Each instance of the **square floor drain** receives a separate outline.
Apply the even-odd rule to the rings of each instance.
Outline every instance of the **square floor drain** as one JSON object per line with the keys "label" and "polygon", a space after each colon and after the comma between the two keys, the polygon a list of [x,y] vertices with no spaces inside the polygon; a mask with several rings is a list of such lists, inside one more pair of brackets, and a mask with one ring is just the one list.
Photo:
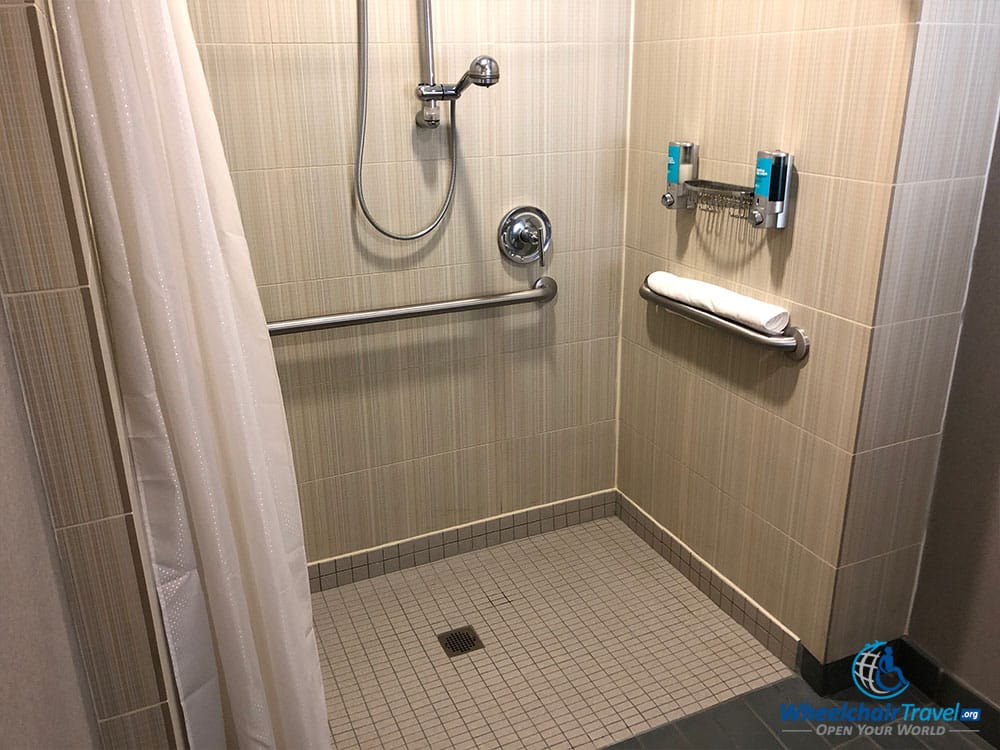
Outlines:
{"label": "square floor drain", "polygon": [[465,626],[460,628],[438,634],[437,638],[448,656],[453,657],[473,651],[484,648],[484,645],[472,626]]}

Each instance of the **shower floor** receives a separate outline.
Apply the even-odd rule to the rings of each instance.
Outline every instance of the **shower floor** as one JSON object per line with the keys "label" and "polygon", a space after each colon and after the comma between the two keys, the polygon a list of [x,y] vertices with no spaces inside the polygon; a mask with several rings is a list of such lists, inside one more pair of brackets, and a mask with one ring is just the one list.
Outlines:
{"label": "shower floor", "polygon": [[[616,518],[608,518],[461,555],[312,595],[333,745],[337,748],[564,748],[601,747],[790,676],[790,670]],[[446,655],[436,634],[467,625],[474,627],[486,648],[453,657]]]}

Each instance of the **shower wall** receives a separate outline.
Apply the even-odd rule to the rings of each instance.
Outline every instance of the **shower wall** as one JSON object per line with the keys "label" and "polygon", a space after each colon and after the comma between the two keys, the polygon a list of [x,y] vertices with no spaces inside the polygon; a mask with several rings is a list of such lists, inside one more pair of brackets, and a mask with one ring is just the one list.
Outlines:
{"label": "shower wall", "polygon": [[[620,489],[797,634],[820,661],[841,658],[875,637],[896,637],[904,633],[964,297],[996,102],[997,77],[989,58],[998,48],[990,4],[912,2],[752,3],[748,13],[727,15],[725,4],[637,0],[624,280],[621,425],[618,478]],[[702,178],[752,185],[755,151],[777,147],[795,154],[798,200],[789,230],[757,232],[721,215],[668,211],[660,207],[667,142],[676,138],[700,143]],[[655,309],[636,294],[644,275],[659,269],[711,281],[784,306],[814,340],[809,359],[800,364]]]}
{"label": "shower wall", "polygon": [[[622,491],[797,634],[814,653],[824,653],[883,245],[915,30],[912,7],[898,2],[831,4],[798,3],[756,4],[750,16],[725,15],[722,3],[692,4],[677,24],[668,22],[680,3],[637,0],[623,317],[622,398],[619,484]],[[708,214],[667,211],[659,205],[668,140],[691,140],[701,145],[701,178],[752,185],[756,150],[780,148],[795,155],[798,197],[789,230],[750,231],[744,222]],[[807,330],[814,344],[803,364],[653,308],[636,293],[645,274],[661,269],[709,281],[788,307],[793,322]]]}
{"label": "shower wall", "polygon": [[[353,208],[351,183],[355,126],[356,22],[354,1],[192,0],[189,4],[243,215],[266,315],[277,319],[526,289],[539,272],[501,262],[494,237],[499,220],[512,207],[532,203],[550,214],[554,233],[550,274],[560,283],[559,299],[543,308],[528,306],[287,337],[274,341],[300,485],[308,558],[313,561],[514,510],[614,487],[618,307],[624,210],[629,47],[631,4],[627,0],[474,2],[434,1],[438,80],[456,80],[477,54],[491,54],[501,63],[502,81],[490,90],[470,88],[458,104],[460,165],[456,203],[446,226],[427,241],[403,244],[378,237]],[[370,1],[371,68],[366,183],[368,202],[380,220],[398,231],[415,229],[434,215],[447,186],[447,132],[414,129],[414,88],[419,73],[415,1]]]}

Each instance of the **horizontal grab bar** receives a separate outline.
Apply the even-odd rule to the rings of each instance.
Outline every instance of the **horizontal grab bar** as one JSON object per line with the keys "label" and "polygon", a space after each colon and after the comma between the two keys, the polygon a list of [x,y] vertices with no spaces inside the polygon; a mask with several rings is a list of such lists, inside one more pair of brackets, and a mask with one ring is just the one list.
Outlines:
{"label": "horizontal grab bar", "polygon": [[803,329],[793,326],[788,326],[783,335],[773,336],[762,333],[743,325],[701,309],[661,295],[652,290],[644,279],[639,291],[641,297],[667,310],[697,323],[724,330],[746,340],[765,346],[785,351],[790,358],[797,361],[804,359],[808,354],[810,346],[809,337]]}
{"label": "horizontal grab bar", "polygon": [[558,290],[555,280],[547,276],[542,276],[535,281],[530,290],[405,306],[287,320],[269,323],[267,327],[270,337],[373,323],[406,319],[470,310],[492,308],[533,302],[546,303],[555,298]]}

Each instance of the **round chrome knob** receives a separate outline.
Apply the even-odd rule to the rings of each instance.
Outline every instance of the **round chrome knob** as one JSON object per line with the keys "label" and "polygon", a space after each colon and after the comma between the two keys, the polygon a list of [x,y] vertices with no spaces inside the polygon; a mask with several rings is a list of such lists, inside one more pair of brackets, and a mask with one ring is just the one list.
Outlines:
{"label": "round chrome knob", "polygon": [[520,265],[527,265],[543,259],[542,254],[548,255],[551,250],[551,224],[546,214],[538,208],[523,206],[512,210],[503,218],[498,229],[498,246],[502,255],[509,260]]}

